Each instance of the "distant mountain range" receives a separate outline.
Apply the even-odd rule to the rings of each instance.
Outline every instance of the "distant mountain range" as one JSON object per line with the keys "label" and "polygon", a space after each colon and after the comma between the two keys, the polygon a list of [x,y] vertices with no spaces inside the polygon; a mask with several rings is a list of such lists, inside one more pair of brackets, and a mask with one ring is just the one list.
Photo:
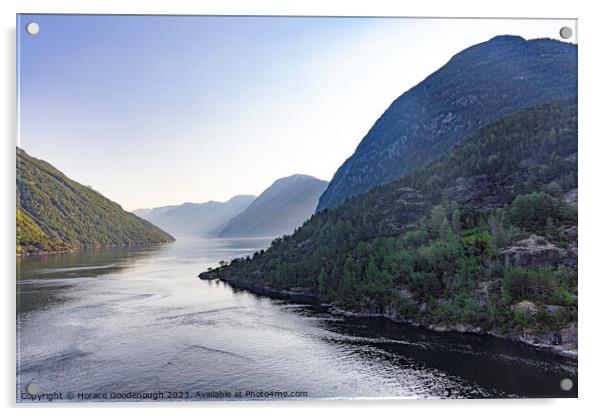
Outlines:
{"label": "distant mountain range", "polygon": [[186,203],[179,205],[164,206],[150,209],[137,209],[132,212],[176,236],[217,237],[224,238],[243,237],[273,237],[291,233],[314,213],[320,196],[324,191],[328,183],[310,176],[297,174],[277,180],[258,197],[247,195],[238,195],[225,202]]}
{"label": "distant mountain range", "polygon": [[16,148],[16,166],[17,204],[16,208],[17,254],[25,254],[64,251],[88,247],[117,246],[127,246],[168,242],[174,240],[172,236],[150,223],[122,209],[120,205],[104,197],[97,192],[68,178],[61,172],[46,162],[29,156],[24,150]]}
{"label": "distant mountain range", "polygon": [[125,211],[116,203],[111,201],[89,187],[77,183],[46,162],[29,156],[24,150],[17,148],[17,204],[16,208],[17,254],[47,253],[66,251],[88,247],[127,246],[160,243],[174,241],[173,236],[222,237],[259,237],[280,236],[291,232],[312,216],[320,197],[328,183],[306,175],[295,175],[277,180],[257,198],[251,195],[238,195],[225,202],[186,203],[149,209],[138,209],[131,213]]}
{"label": "distant mountain range", "polygon": [[231,220],[219,234],[219,237],[255,237],[278,236],[292,233],[296,227],[301,226],[315,211],[320,196],[327,187],[328,182],[306,175],[297,174],[287,177],[278,179],[269,187],[240,214]]}
{"label": "distant mountain range", "polygon": [[389,182],[432,160],[443,155],[462,139],[479,128],[512,112],[554,99],[573,97],[577,95],[577,45],[549,39],[526,40],[520,37],[504,35],[470,47],[453,56],[448,63],[395,100],[377,121],[359,144],[354,154],[346,160],[336,173],[320,200],[318,210],[335,207],[347,198],[364,192],[377,185]]}
{"label": "distant mountain range", "polygon": [[165,206],[149,209],[138,209],[133,211],[134,214],[149,221],[172,234],[176,236],[216,237],[229,222],[231,220],[246,209],[257,197],[250,195],[238,195],[225,202],[210,201],[203,203],[192,203],[188,202],[180,205],[175,205]]}

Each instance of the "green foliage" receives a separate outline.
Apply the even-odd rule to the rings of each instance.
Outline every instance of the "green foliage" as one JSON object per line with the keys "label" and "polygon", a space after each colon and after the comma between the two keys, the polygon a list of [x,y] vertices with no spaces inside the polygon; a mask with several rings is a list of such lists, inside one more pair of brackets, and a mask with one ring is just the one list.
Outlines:
{"label": "green foliage", "polygon": [[49,252],[66,250],[68,247],[61,241],[50,237],[39,227],[33,219],[17,207],[16,210],[16,230],[17,254],[39,251]]}
{"label": "green foliage", "polygon": [[508,216],[508,209],[498,208],[491,212],[486,221],[487,227],[492,236],[496,247],[500,248],[508,246],[513,242],[525,236],[520,230],[509,221]]}
{"label": "green foliage", "polygon": [[403,241],[405,245],[410,246],[417,246],[422,245],[429,241],[429,236],[428,232],[427,232],[422,229],[417,229],[419,230],[410,231],[406,233],[403,237]]}
{"label": "green foliage", "polygon": [[239,259],[223,271],[242,280],[254,280],[275,288],[302,287],[314,292],[320,300],[354,310],[368,304],[386,307],[395,304],[402,315],[425,322],[466,323],[488,328],[508,328],[520,325],[545,325],[543,318],[517,324],[511,310],[512,302],[527,299],[538,302],[567,305],[572,301],[571,292],[577,285],[574,270],[555,271],[530,267],[504,268],[498,255],[500,250],[542,226],[554,243],[560,226],[576,225],[576,208],[566,205],[557,197],[544,192],[555,181],[565,192],[575,187],[577,171],[573,156],[577,149],[576,108],[573,100],[547,104],[513,114],[479,130],[443,157],[392,182],[350,199],[340,206],[317,213],[292,235],[274,240],[269,249],[248,259]]}
{"label": "green foliage", "polygon": [[321,299],[325,300],[329,300],[331,297],[331,284],[329,281],[329,276],[326,272],[324,268],[320,268],[320,273],[318,279],[318,293]]}
{"label": "green foliage", "polygon": [[446,237],[450,229],[448,221],[446,212],[443,206],[437,204],[431,211],[430,226],[430,230],[431,236],[441,238]]}
{"label": "green foliage", "polygon": [[540,267],[507,267],[504,271],[504,288],[506,301],[511,302],[516,302],[524,300],[528,300],[552,304],[565,304],[570,301],[570,295],[567,290],[564,281],[555,273],[548,268]]}
{"label": "green foliage", "polygon": [[492,234],[486,229],[482,227],[479,227],[471,229],[465,231],[462,238],[462,242],[466,250],[469,255],[484,257],[491,257],[495,252],[494,240]]}
{"label": "green foliage", "polygon": [[452,215],[452,219],[451,226],[454,232],[457,233],[461,232],[463,227],[461,219],[461,214],[459,210],[460,209],[454,209]]}
{"label": "green foliage", "polygon": [[31,157],[17,147],[17,253],[33,253],[43,251],[59,251],[94,246],[113,246],[147,244],[173,241],[173,237],[148,222],[137,217],[133,214],[126,212],[118,205],[93,190],[70,179],[46,162]]}
{"label": "green foliage", "polygon": [[438,321],[448,323],[460,323],[471,324],[480,323],[487,318],[485,309],[479,304],[477,300],[472,297],[465,292],[460,292],[460,293],[435,308],[435,315]]}
{"label": "green foliage", "polygon": [[513,201],[509,211],[509,219],[512,223],[521,228],[529,231],[538,232],[544,232],[554,228],[554,221],[561,223],[575,223],[577,215],[576,208],[566,204],[561,200],[542,192],[528,193],[530,194],[518,195]]}
{"label": "green foliage", "polygon": [[418,317],[420,313],[418,307],[415,302],[408,301],[404,298],[398,299],[398,311],[400,315],[410,319]]}

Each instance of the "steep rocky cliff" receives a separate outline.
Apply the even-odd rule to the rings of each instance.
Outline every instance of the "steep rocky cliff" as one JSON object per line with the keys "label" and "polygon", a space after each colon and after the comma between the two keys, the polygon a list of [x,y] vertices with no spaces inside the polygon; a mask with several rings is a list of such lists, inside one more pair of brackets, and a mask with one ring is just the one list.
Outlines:
{"label": "steep rocky cliff", "polygon": [[376,122],[360,143],[352,156],[347,159],[337,171],[320,200],[318,210],[335,207],[347,198],[364,192],[377,185],[389,182],[444,154],[465,137],[479,128],[514,111],[555,99],[577,96],[577,45],[547,39],[526,40],[516,36],[497,36],[489,41],[469,47],[451,58],[447,64],[395,100]]}

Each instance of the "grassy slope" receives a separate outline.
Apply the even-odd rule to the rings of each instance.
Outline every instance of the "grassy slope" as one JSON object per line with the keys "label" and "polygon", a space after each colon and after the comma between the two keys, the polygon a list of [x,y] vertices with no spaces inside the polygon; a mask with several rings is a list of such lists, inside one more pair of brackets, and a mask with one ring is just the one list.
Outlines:
{"label": "grassy slope", "polygon": [[149,244],[173,241],[173,237],[146,221],[124,210],[116,203],[109,200],[93,190],[70,179],[46,162],[30,157],[25,151],[17,148],[17,253],[30,253],[69,250],[83,247]]}

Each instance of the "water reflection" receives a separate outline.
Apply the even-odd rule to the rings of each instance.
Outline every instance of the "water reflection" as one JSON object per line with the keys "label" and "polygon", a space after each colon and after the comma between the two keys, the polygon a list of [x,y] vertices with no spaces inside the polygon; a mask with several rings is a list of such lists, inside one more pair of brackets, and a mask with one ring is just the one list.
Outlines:
{"label": "water reflection", "polygon": [[330,315],[317,305],[305,305],[255,295],[218,281],[200,281],[196,274],[222,260],[248,255],[269,245],[270,240],[183,240],[171,244],[145,248],[97,250],[61,255],[18,259],[20,274],[17,284],[18,308],[18,348],[17,391],[21,392],[28,382],[38,383],[42,391],[110,391],[184,389],[203,391],[226,390],[259,390],[306,391],[311,398],[355,397],[541,397],[576,396],[577,386],[567,394],[558,388],[559,379],[568,377],[577,382],[576,367],[527,347],[487,337],[437,333],[378,319],[347,319]]}
{"label": "water reflection", "polygon": [[159,250],[166,249],[166,245],[151,246],[128,248],[124,247],[106,248],[93,248],[67,253],[62,253],[51,255],[37,255],[22,257],[17,257],[17,282],[33,278],[38,279],[93,277],[117,271],[125,267],[132,266],[138,261],[155,253]]}
{"label": "water reflection", "polygon": [[38,255],[22,257],[17,257],[16,263],[17,271],[17,281],[16,292],[18,313],[22,314],[55,306],[59,303],[66,301],[70,298],[66,292],[73,285],[87,279],[93,279],[106,274],[117,273],[128,267],[133,267],[145,258],[166,247],[158,245],[134,248],[92,248],[70,253],[63,253],[52,255]]}
{"label": "water reflection", "polygon": [[[529,347],[487,336],[478,336],[456,333],[439,333],[425,330],[408,325],[400,325],[385,319],[345,319],[337,321],[327,321],[326,329],[339,335],[329,339],[359,345],[369,345],[388,352],[401,364],[407,364],[408,360],[449,373],[464,380],[470,380],[491,392],[492,396],[545,397],[577,397],[577,371],[576,367],[550,354],[535,350]],[[570,378],[575,383],[572,391],[566,392],[559,389],[560,380]]]}

